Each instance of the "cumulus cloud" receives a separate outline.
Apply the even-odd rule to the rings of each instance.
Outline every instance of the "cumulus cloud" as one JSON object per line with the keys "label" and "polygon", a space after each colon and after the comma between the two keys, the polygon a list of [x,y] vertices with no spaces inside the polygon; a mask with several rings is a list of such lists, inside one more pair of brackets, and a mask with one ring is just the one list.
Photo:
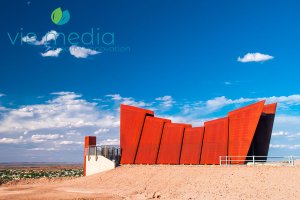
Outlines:
{"label": "cumulus cloud", "polygon": [[107,139],[102,141],[99,143],[102,145],[120,145],[120,140],[118,139]]}
{"label": "cumulus cloud", "polygon": [[[119,114],[117,109],[110,110],[110,108],[103,110],[101,106],[95,102],[90,102],[84,99],[81,94],[79,94],[72,92],[57,92],[51,93],[55,97],[42,104],[26,105],[4,111],[6,113],[0,121],[0,133],[22,133],[30,131],[38,131],[44,129],[52,130],[53,129],[62,128],[67,129],[68,134],[79,135],[81,134],[75,128],[86,127],[94,127],[92,133],[97,134],[105,132],[109,132],[110,129],[119,127]],[[278,102],[282,107],[300,105],[300,95],[296,94],[288,96],[249,98],[243,98],[231,99],[224,97],[226,96],[217,97],[204,101],[193,103],[189,103],[181,106],[186,110],[184,117],[188,116],[191,113],[201,113],[208,114],[219,110],[228,105],[236,105],[254,102],[258,101],[262,99],[267,99],[267,102]],[[156,102],[137,101],[131,97],[123,97],[119,94],[110,94],[106,96],[117,105],[115,106],[118,107],[120,103],[141,107],[150,107],[155,109],[163,104],[164,106],[169,107],[175,102],[171,96],[165,96],[156,98]],[[285,115],[281,114],[276,116],[277,123],[289,123],[300,124],[300,117],[298,116]],[[162,112],[162,110],[157,109],[157,113]],[[178,113],[179,117],[184,115]],[[34,134],[39,136],[39,133]]]}
{"label": "cumulus cloud", "polygon": [[122,98],[120,94],[109,94],[105,96],[110,97],[111,97],[112,101],[113,100],[119,101],[123,99]]}
{"label": "cumulus cloud", "polygon": [[160,105],[165,108],[170,108],[174,105],[175,101],[173,100],[172,96],[166,95],[168,96],[159,97],[154,100],[156,100],[161,102]]}
{"label": "cumulus cloud", "polygon": [[26,35],[26,36],[23,37],[22,40],[24,43],[28,43],[34,45],[38,45],[37,37],[36,36],[32,36],[30,37]]}
{"label": "cumulus cloud", "polygon": [[55,134],[48,134],[44,135],[36,134],[37,135],[32,135],[31,138],[32,141],[35,142],[39,143],[40,142],[44,142],[48,140],[54,140],[65,137],[63,135]]}
{"label": "cumulus cloud", "polygon": [[55,40],[54,41],[58,38],[59,34],[60,33],[58,33],[54,30],[52,30],[45,34],[40,42],[40,44],[46,45],[50,42],[49,41]]}
{"label": "cumulus cloud", "polygon": [[[294,115],[286,115],[286,107],[291,107],[296,105],[300,105],[300,99],[298,94],[287,96],[280,96],[249,98],[228,98],[224,96],[216,97],[203,101],[194,102],[176,101],[176,106],[182,107],[188,111],[184,112],[178,108],[170,109],[161,109],[166,101],[165,107],[174,106],[175,100],[170,96],[166,95],[150,101],[141,101],[132,97],[124,97],[119,94],[109,94],[100,101],[95,102],[85,99],[83,95],[77,93],[65,91],[60,92],[55,92],[45,96],[43,103],[10,108],[0,111],[1,116],[0,121],[0,143],[3,144],[10,144],[12,148],[16,145],[21,149],[25,149],[33,151],[42,151],[41,155],[55,154],[60,150],[63,152],[71,151],[69,152],[77,151],[77,153],[71,155],[81,155],[82,147],[84,135],[96,135],[98,144],[119,144],[119,128],[120,124],[119,107],[120,103],[127,103],[130,105],[156,110],[155,115],[159,117],[168,118],[175,122],[180,122],[189,123],[195,126],[201,126],[206,121],[225,116],[229,109],[221,110],[227,106],[231,108],[237,108],[246,104],[258,101],[264,98],[269,102],[278,101],[280,105],[275,119],[274,128],[274,132],[272,138],[272,151],[277,149],[281,150],[278,145],[288,145],[284,149],[291,151],[300,149],[297,145],[299,144],[300,132],[300,116],[296,114]],[[218,110],[227,111],[221,113],[217,113]],[[201,115],[215,113],[210,115],[204,117]],[[103,108],[102,103],[108,106]],[[0,152],[2,148],[0,144]]]}
{"label": "cumulus cloud", "polygon": [[80,132],[79,132],[75,130],[69,130],[71,131],[67,131],[66,134],[66,135],[71,136],[80,136],[81,135]]}
{"label": "cumulus cloud", "polygon": [[219,96],[221,97],[216,97],[212,99],[210,99],[204,102],[199,102],[197,106],[196,105],[196,109],[203,111],[205,113],[211,113],[220,109],[228,105],[241,104],[253,101],[255,101],[254,99],[246,98],[240,97],[242,98],[234,99],[229,99],[224,96]]}
{"label": "cumulus cloud", "polygon": [[35,148],[32,148],[28,150],[35,151],[57,151],[60,149],[52,148],[48,148],[39,147]]}
{"label": "cumulus cloud", "polygon": [[284,148],[293,150],[296,149],[300,149],[300,144],[294,144],[290,145],[286,144],[270,144],[270,148],[279,149],[277,148],[281,149],[285,149]]}
{"label": "cumulus cloud", "polygon": [[134,106],[139,107],[148,107],[152,105],[152,103],[148,103],[144,101],[136,101],[134,98],[130,97],[123,97],[119,94],[109,94],[105,96],[108,97],[117,102],[122,104]]}
{"label": "cumulus cloud", "polygon": [[44,53],[41,53],[41,56],[44,57],[58,57],[61,52],[63,49],[62,48],[58,48],[54,50],[49,50]]}
{"label": "cumulus cloud", "polygon": [[288,132],[283,131],[277,131],[279,132],[274,132],[273,131],[272,136],[285,136],[289,135]]}
{"label": "cumulus cloud", "polygon": [[19,144],[24,142],[25,141],[23,137],[23,136],[18,137],[20,138],[0,138],[0,144]]}
{"label": "cumulus cloud", "polygon": [[58,144],[65,145],[74,145],[72,144],[82,145],[83,143],[83,142],[69,141],[64,140],[64,141],[59,142]]}
{"label": "cumulus cloud", "polygon": [[104,128],[107,127],[115,127],[119,126],[119,119],[113,114],[105,112],[101,113],[97,107],[97,103],[89,102],[82,98],[82,95],[71,92],[61,92],[57,93],[51,93],[57,97],[47,101],[45,104],[28,105],[22,106],[19,108],[9,110],[0,122],[0,133],[13,133],[36,130],[60,128],[78,128],[88,126],[92,126],[96,127],[100,126]]}
{"label": "cumulus cloud", "polygon": [[255,98],[258,100],[266,99],[267,101],[267,103],[272,103],[277,102],[281,108],[288,108],[290,106],[295,106],[300,105],[300,95],[298,94],[293,94],[295,95],[283,96],[273,96],[269,97]]}
{"label": "cumulus cloud", "polygon": [[294,94],[296,95],[282,96],[261,97],[253,98],[245,98],[243,97],[235,99],[230,99],[224,96],[216,97],[213,98],[206,101],[194,102],[196,103],[190,104],[186,104],[183,106],[184,112],[188,112],[197,110],[202,112],[204,114],[208,114],[219,110],[226,106],[231,105],[236,105],[266,100],[266,103],[278,103],[278,108],[284,109],[288,109],[292,106],[296,106],[300,105],[300,95],[298,94]]}
{"label": "cumulus cloud", "polygon": [[109,129],[105,128],[101,128],[97,130],[93,133],[96,135],[98,135],[104,133],[109,132]]}
{"label": "cumulus cloud", "polygon": [[43,38],[39,41],[38,41],[36,36],[32,36],[30,37],[27,35],[22,38],[22,40],[25,44],[26,43],[33,45],[46,45],[46,47],[49,43],[49,42],[53,40],[53,42],[54,40],[55,42],[59,35],[60,34],[55,31],[56,30],[52,30],[48,32],[42,37]]}
{"label": "cumulus cloud", "polygon": [[242,57],[238,57],[238,61],[243,63],[250,62],[261,62],[273,59],[275,57],[266,54],[258,53],[248,53]]}
{"label": "cumulus cloud", "polygon": [[72,45],[69,49],[70,54],[77,58],[86,58],[91,55],[95,55],[100,53],[100,52],[90,49],[84,47],[80,47],[78,46]]}
{"label": "cumulus cloud", "polygon": [[288,146],[289,145],[277,144],[270,144],[270,148],[287,148]]}

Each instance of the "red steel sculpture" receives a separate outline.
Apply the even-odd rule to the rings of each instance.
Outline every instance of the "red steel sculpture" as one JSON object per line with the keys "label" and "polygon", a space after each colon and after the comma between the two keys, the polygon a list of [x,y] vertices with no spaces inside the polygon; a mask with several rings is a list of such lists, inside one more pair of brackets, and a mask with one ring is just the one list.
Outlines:
{"label": "red steel sculpture", "polygon": [[149,110],[126,105],[121,105],[120,136],[120,145],[122,154],[120,164],[219,164],[219,156],[228,156],[232,157],[236,156],[240,161],[232,161],[233,164],[242,164],[246,162],[247,156],[267,156],[268,152],[276,109],[277,103],[265,105],[265,101],[261,101],[227,113],[228,117],[213,120],[204,123],[204,127],[193,127],[188,124],[171,123],[171,120],[154,117],[154,112]]}

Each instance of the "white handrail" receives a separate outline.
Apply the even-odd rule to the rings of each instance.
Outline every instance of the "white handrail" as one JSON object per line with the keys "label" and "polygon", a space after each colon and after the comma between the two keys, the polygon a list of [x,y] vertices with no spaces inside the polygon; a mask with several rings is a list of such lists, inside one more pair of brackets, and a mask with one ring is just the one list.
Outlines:
{"label": "white handrail", "polygon": [[[232,164],[242,164],[240,163],[241,161],[243,165],[246,162],[251,162],[254,166],[257,162],[261,163],[262,162],[271,163],[269,162],[274,163],[278,162],[279,163],[283,163],[287,162],[289,165],[294,166],[295,162],[295,159],[300,158],[300,156],[219,156],[219,165],[222,166],[225,161],[225,165]],[[282,159],[280,160],[267,160],[269,159]],[[244,159],[241,159],[242,158]],[[263,159],[264,158],[266,159]]]}

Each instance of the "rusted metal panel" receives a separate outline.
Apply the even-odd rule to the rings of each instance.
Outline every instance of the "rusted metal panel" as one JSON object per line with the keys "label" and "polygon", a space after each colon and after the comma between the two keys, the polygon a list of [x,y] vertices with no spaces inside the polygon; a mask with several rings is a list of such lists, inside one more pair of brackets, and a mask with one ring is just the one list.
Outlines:
{"label": "rusted metal panel", "polygon": [[182,147],[180,159],[180,164],[198,164],[200,163],[200,159],[202,146],[203,135],[204,131],[204,127],[196,127],[192,128],[186,128],[184,133],[184,137]]}
{"label": "rusted metal panel", "polygon": [[228,147],[228,118],[227,117],[209,121],[204,123],[205,130],[203,138],[203,144],[201,158],[200,164],[219,164],[219,156],[225,156],[227,155]]}
{"label": "rusted metal panel", "polygon": [[144,123],[146,116],[152,116],[154,115],[153,111],[148,110],[126,105],[121,105],[120,112],[121,112],[120,117],[120,145],[122,153],[120,164],[133,164],[135,159],[137,150],[139,143]]}
{"label": "rusted metal panel", "polygon": [[147,116],[144,125],[143,130],[136,157],[135,162],[137,164],[155,164],[156,162],[157,157],[160,143],[163,130],[164,124],[168,122],[170,124],[171,120]]}
{"label": "rusted metal panel", "polygon": [[180,160],[180,157],[182,142],[185,127],[186,128],[191,127],[190,125],[180,124],[170,123],[166,123],[164,127],[163,133],[162,137],[158,156],[157,161],[158,164],[179,164]]}
{"label": "rusted metal panel", "polygon": [[264,106],[263,111],[263,113],[268,114],[275,114],[277,106],[277,103],[271,103],[273,104],[268,104]]}
{"label": "rusted metal panel", "polygon": [[239,161],[231,162],[234,164],[240,164],[244,163],[249,151],[256,129],[261,115],[263,110],[265,101],[261,101],[250,105],[228,113],[229,119],[229,141],[228,156],[239,156]]}

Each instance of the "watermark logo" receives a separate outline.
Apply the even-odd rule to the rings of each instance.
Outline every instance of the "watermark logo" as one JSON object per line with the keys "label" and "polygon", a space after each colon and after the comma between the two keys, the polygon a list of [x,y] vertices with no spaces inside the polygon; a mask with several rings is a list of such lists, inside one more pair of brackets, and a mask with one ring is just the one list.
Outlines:
{"label": "watermark logo", "polygon": [[52,22],[57,25],[63,25],[69,22],[70,18],[70,14],[68,10],[62,11],[61,7],[57,8],[52,12],[51,17]]}
{"label": "watermark logo", "polygon": [[[126,46],[116,46],[115,39],[115,32],[104,32],[99,28],[91,27],[90,31],[83,31],[79,32],[72,30],[67,31],[63,32],[58,32],[53,29],[49,31],[44,35],[40,35],[37,33],[29,31],[24,31],[24,29],[20,27],[20,31],[14,32],[16,33],[7,32],[8,38],[11,45],[21,45],[25,44],[37,46],[46,46],[46,52],[41,54],[43,57],[50,56],[57,57],[64,48],[69,51],[71,55],[73,55],[78,58],[85,58],[90,55],[95,55],[101,52],[130,52],[130,47]],[[60,26],[65,24],[69,22],[70,18],[70,14],[68,10],[62,10],[61,7],[57,7],[51,14],[51,21],[55,24]]]}

